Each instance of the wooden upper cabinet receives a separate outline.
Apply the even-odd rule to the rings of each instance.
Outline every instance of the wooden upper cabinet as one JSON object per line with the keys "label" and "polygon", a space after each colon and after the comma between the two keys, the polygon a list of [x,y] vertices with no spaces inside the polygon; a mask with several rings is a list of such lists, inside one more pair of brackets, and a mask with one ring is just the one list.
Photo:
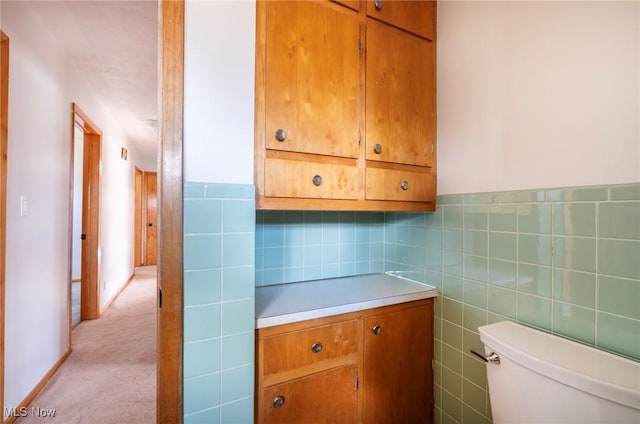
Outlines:
{"label": "wooden upper cabinet", "polygon": [[332,2],[302,1],[266,1],[265,88],[266,126],[265,147],[269,149],[354,158],[359,154],[360,93],[360,76],[361,64],[359,46],[360,25],[356,12]]}
{"label": "wooden upper cabinet", "polygon": [[374,18],[410,32],[430,40],[434,40],[434,32],[435,1],[415,0],[367,0],[367,4],[366,8],[367,16]]}
{"label": "wooden upper cabinet", "polygon": [[435,162],[435,74],[433,42],[425,40],[371,19],[367,25],[366,86],[366,159],[370,160],[433,167]]}
{"label": "wooden upper cabinet", "polygon": [[256,77],[255,164],[256,208],[262,209],[431,211],[435,209],[436,179],[436,142],[435,3],[430,1],[384,0],[378,9],[374,1],[344,0],[287,1],[277,0],[258,0],[256,8]]}

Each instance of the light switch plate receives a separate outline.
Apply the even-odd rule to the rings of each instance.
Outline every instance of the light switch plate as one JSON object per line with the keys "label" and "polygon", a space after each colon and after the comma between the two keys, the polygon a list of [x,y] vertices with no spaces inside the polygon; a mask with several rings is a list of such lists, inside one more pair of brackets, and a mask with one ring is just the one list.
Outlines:
{"label": "light switch plate", "polygon": [[21,197],[20,195],[20,217],[24,217],[29,215],[29,201],[27,196],[22,195]]}

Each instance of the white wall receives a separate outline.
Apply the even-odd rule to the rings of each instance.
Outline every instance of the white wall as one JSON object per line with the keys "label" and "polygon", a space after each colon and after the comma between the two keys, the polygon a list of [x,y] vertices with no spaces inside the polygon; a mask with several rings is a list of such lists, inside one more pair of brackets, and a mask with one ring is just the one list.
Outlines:
{"label": "white wall", "polygon": [[[76,102],[103,131],[100,246],[101,254],[100,279],[105,283],[100,295],[103,305],[127,280],[133,271],[133,218],[135,149],[131,148],[104,106],[95,98],[81,75],[61,56],[52,36],[45,32],[43,22],[39,21],[29,12],[34,2],[2,2],[1,26],[10,39],[8,202],[7,221],[5,347],[5,407],[17,406],[68,349],[69,327],[68,303],[70,251],[70,211],[71,103]],[[19,199],[21,195],[28,196],[31,210],[28,216],[20,217]],[[129,161],[120,160],[120,146],[130,147]]]}
{"label": "white wall", "polygon": [[185,181],[198,182],[253,184],[254,110],[255,36],[255,1],[199,1],[187,0],[185,14],[185,66],[184,149],[184,171]]}
{"label": "white wall", "polygon": [[438,190],[441,194],[634,182],[640,181],[640,110],[639,3],[635,1],[619,2],[529,2],[445,1],[438,4]]}

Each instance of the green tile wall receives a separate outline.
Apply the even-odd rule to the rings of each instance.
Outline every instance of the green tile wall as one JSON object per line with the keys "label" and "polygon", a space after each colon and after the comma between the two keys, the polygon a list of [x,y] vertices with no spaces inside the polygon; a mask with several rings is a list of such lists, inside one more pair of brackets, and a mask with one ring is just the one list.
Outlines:
{"label": "green tile wall", "polygon": [[273,211],[258,211],[256,217],[255,249],[256,263],[256,286],[356,275],[384,271],[384,213]]}
{"label": "green tile wall", "polygon": [[491,421],[485,366],[468,353],[471,346],[482,347],[477,328],[488,323],[504,320],[516,321],[636,360],[640,360],[640,184],[619,185],[440,196],[436,213],[428,214],[385,213],[385,270],[407,271],[416,279],[437,286],[441,294],[436,303],[436,392],[436,423],[482,423]]}
{"label": "green tile wall", "polygon": [[255,212],[254,189],[252,185],[185,183],[184,191],[184,423],[250,423],[253,419],[254,388],[255,270]]}
{"label": "green tile wall", "polygon": [[[516,321],[636,360],[640,358],[640,184],[621,185],[440,196],[436,213],[396,213],[257,211],[255,223],[255,285],[265,285],[393,270],[407,272],[411,278],[436,286],[441,294],[436,303],[436,423],[475,423],[492,422],[484,364],[467,353],[472,346],[481,347],[477,326],[506,319]],[[205,285],[206,280],[220,278],[206,270],[193,273],[193,286]],[[208,354],[219,351],[215,335],[203,347]],[[214,304],[220,300],[215,293],[201,293],[196,297]],[[191,259],[194,263],[215,264],[213,258],[196,255]],[[206,238],[197,244],[215,248],[215,241]],[[226,385],[212,373],[213,384]],[[210,230],[216,235],[215,222],[209,222]],[[205,213],[216,216],[214,207]],[[197,326],[190,331],[206,331]]]}

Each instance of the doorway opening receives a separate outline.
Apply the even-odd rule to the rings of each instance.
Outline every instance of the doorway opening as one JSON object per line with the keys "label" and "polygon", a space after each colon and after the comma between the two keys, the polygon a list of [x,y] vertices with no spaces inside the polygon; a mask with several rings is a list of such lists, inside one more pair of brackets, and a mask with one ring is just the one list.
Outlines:
{"label": "doorway opening", "polygon": [[[79,258],[79,293],[79,320],[97,319],[100,314],[99,271],[99,229],[100,187],[100,171],[102,132],[82,110],[79,106],[72,103],[72,119],[73,131],[71,155],[71,172],[74,177],[72,185],[71,202],[71,220],[74,228],[78,225],[79,244],[74,239],[70,244],[70,257],[74,258],[74,248],[81,251],[75,256]],[[73,258],[70,263],[69,275],[70,287],[69,293],[70,299],[70,326],[72,325],[73,309],[73,303],[71,286],[74,279]],[[79,217],[74,218],[74,210],[78,210]],[[75,167],[76,162],[82,162],[82,167]],[[75,178],[76,170],[79,176]],[[72,230],[72,237],[76,233]],[[76,205],[76,201],[82,205]]]}
{"label": "doorway opening", "polygon": [[71,319],[73,329],[80,323],[80,307],[82,259],[82,238],[83,230],[82,226],[83,198],[84,131],[79,125],[74,122],[73,141],[73,169],[72,173],[73,183],[72,206],[71,204],[72,216],[72,237],[71,246],[72,250],[71,261],[71,303],[72,315]]}

